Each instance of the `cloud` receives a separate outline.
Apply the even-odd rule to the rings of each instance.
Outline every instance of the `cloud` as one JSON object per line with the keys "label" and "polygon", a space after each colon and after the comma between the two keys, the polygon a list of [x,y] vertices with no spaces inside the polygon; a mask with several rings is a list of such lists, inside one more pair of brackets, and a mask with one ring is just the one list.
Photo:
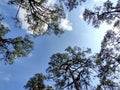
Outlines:
{"label": "cloud", "polygon": [[9,77],[4,77],[3,80],[8,81],[10,81],[10,77],[8,76]]}
{"label": "cloud", "polygon": [[[20,10],[18,14],[18,16],[20,20],[22,29],[23,29],[27,30],[28,33],[33,34],[33,32],[32,31],[28,31],[28,30],[29,25],[25,19],[25,16],[27,13],[25,9],[20,8]],[[50,5],[54,5],[56,2],[56,0],[48,0],[47,5],[49,6]],[[47,27],[45,24],[45,31]]]}
{"label": "cloud", "polygon": [[1,71],[0,74],[1,79],[5,81],[10,81],[11,75]]}
{"label": "cloud", "polygon": [[61,28],[68,31],[72,31],[72,25],[71,27],[72,23],[71,24],[67,18],[65,19],[61,19],[60,28]]}
{"label": "cloud", "polygon": [[[29,31],[28,29],[29,25],[25,19],[26,12],[27,11],[21,8],[18,14],[18,15],[20,19],[22,29],[25,29],[28,33],[33,34],[33,31],[31,30]],[[64,29],[65,30],[71,31],[72,29],[72,28],[71,24],[67,18],[65,19],[61,19],[60,28]],[[48,0],[47,4],[49,5],[53,4],[52,5],[56,3],[56,0]],[[44,31],[46,31],[48,27],[48,25],[45,25],[44,27]]]}
{"label": "cloud", "polygon": [[105,25],[104,28],[105,30],[109,30],[113,29],[113,25]]}
{"label": "cloud", "polygon": [[[28,14],[25,12],[27,11],[21,8],[18,15],[21,23],[21,28],[26,30],[28,32],[26,33],[33,34],[33,30],[28,30],[29,25],[30,26],[25,19],[25,15]],[[47,30],[48,26],[46,23],[42,28],[45,30],[43,31],[41,31],[41,33],[45,32]],[[39,32],[39,29],[38,30]]]}
{"label": "cloud", "polygon": [[84,6],[80,8],[80,12],[79,17],[81,19],[83,19],[83,13],[85,9],[85,6]]}
{"label": "cloud", "polygon": [[50,6],[51,4],[51,6],[55,4],[56,2],[56,0],[48,0],[47,5]]}
{"label": "cloud", "polygon": [[81,14],[79,15],[80,19],[83,19],[83,15]]}
{"label": "cloud", "polygon": [[104,0],[102,0],[92,0],[95,2],[100,2]]}
{"label": "cloud", "polygon": [[33,55],[33,53],[31,53],[27,56],[30,57],[34,56]]}
{"label": "cloud", "polygon": [[25,19],[26,12],[27,11],[21,8],[18,15],[20,20],[22,29],[23,29],[27,30],[29,26],[29,25]]}
{"label": "cloud", "polygon": [[26,30],[28,32],[26,33],[33,34],[33,31],[32,30],[28,30],[29,25],[30,26],[25,19],[25,17],[27,13],[25,9],[20,8],[20,10],[18,14],[19,19],[21,23],[21,28]]}

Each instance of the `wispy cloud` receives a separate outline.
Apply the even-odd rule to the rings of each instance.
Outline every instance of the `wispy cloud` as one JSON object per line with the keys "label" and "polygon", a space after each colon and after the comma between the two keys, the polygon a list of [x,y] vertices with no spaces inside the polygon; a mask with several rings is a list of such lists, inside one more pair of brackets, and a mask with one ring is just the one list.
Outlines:
{"label": "wispy cloud", "polygon": [[29,26],[29,25],[25,19],[26,12],[27,11],[21,8],[18,15],[21,22],[22,29],[26,29],[27,30]]}
{"label": "wispy cloud", "polygon": [[104,0],[102,0],[92,0],[95,2],[100,2]]}
{"label": "wispy cloud", "polygon": [[72,29],[72,23],[69,23],[71,22],[67,19],[69,18],[64,18],[66,19],[61,19],[60,28],[65,29],[63,30],[71,31]]}
{"label": "wispy cloud", "polygon": [[7,76],[3,78],[3,80],[8,81],[10,81],[10,77],[8,76]]}
{"label": "wispy cloud", "polygon": [[0,71],[0,79],[4,80],[5,81],[10,81],[11,75],[2,71]]}
{"label": "wispy cloud", "polygon": [[83,13],[85,9],[85,6],[84,6],[80,8],[80,12],[79,17],[81,19],[83,19]]}
{"label": "wispy cloud", "polygon": [[56,0],[48,0],[47,4],[48,6],[53,5],[56,3]]}
{"label": "wispy cloud", "polygon": [[27,56],[30,57],[34,56],[33,55],[33,53],[31,53]]}
{"label": "wispy cloud", "polygon": [[83,15],[81,13],[79,16],[80,19],[83,19]]}
{"label": "wispy cloud", "polygon": [[[23,29],[27,30],[28,33],[33,34],[32,30],[30,31],[28,31],[29,24],[28,24],[26,20],[25,22],[25,18],[26,12],[24,9],[20,9],[18,16],[19,16],[21,23],[22,30]],[[68,19],[68,18],[64,19],[61,19],[60,28],[64,29],[65,30],[71,31],[72,29],[72,22],[71,24],[69,20]],[[48,0],[47,4],[50,5],[52,5],[56,3],[56,0]],[[46,31],[48,26],[46,24],[44,27],[45,32]]]}

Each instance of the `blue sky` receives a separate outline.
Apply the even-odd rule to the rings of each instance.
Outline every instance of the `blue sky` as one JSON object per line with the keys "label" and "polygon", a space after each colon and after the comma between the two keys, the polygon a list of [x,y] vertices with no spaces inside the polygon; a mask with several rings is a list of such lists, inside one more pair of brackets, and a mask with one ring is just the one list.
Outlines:
{"label": "blue sky", "polygon": [[[48,58],[53,54],[54,54],[58,52],[64,52],[64,49],[68,47],[69,46],[78,46],[82,48],[82,49],[91,48],[93,52],[94,53],[99,52],[100,48],[100,44],[106,31],[112,27],[105,24],[105,23],[101,25],[99,29],[96,29],[91,26],[93,25],[89,25],[84,21],[82,19],[81,13],[82,13],[85,7],[87,7],[91,8],[92,5],[92,7],[96,4],[98,4],[103,3],[101,2],[105,0],[89,0],[81,6],[71,12],[66,12],[67,14],[67,19],[63,20],[64,23],[63,23],[62,27],[66,29],[65,33],[59,37],[58,37],[54,35],[46,36],[42,36],[35,39],[34,40],[34,49],[28,57],[22,58],[19,59],[15,61],[13,65],[5,65],[1,60],[0,65],[0,90],[25,90],[23,87],[30,77],[34,76],[35,73],[41,73],[39,72],[45,73],[45,69],[47,68],[48,63],[50,59]],[[7,0],[0,0],[1,1],[0,6],[0,13],[1,13],[6,17],[5,21],[6,25],[7,25],[10,27],[11,31],[7,36],[8,37],[14,37],[28,33],[28,32],[25,30],[27,25],[24,21],[23,23],[22,30],[18,28],[15,28],[14,23],[14,22],[11,18],[11,16],[14,16],[16,12],[16,8],[14,6],[10,6],[6,4]],[[23,19],[23,15],[25,12],[21,10],[20,14],[19,12],[19,18],[20,16],[22,21]],[[49,0],[53,2],[55,0]],[[117,0],[112,0],[115,1]]]}

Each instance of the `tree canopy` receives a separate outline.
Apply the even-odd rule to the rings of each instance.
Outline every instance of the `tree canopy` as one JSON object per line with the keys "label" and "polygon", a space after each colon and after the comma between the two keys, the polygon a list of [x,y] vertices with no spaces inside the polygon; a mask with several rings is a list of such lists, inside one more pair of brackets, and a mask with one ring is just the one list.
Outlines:
{"label": "tree canopy", "polygon": [[[117,79],[120,77],[118,76],[119,70],[119,57],[114,57],[113,59],[112,55],[114,56],[112,52],[110,51],[101,52],[101,53],[95,55],[91,55],[91,51],[89,48],[85,50],[83,50],[80,48],[76,46],[77,47],[69,47],[64,50],[67,52],[63,53],[57,53],[52,55],[48,64],[49,65],[47,69],[46,70],[46,79],[51,81],[55,83],[54,86],[54,90],[92,90],[119,90],[119,82]],[[38,84],[35,84],[36,83],[38,82],[38,79],[34,79],[34,81],[33,81],[31,77],[30,79],[27,83],[26,86],[31,88],[38,87]],[[99,82],[97,85],[94,80],[98,80]],[[34,90],[44,90],[39,88]],[[44,85],[39,84],[41,87]],[[107,33],[105,37],[107,37],[108,34]],[[34,84],[34,85],[30,83],[34,82]],[[39,77],[43,80],[45,80],[41,78],[43,77]],[[32,85],[34,86],[29,86]],[[36,78],[36,75],[35,76]]]}
{"label": "tree canopy", "polygon": [[108,85],[112,87],[112,88],[114,87],[118,87],[119,83],[117,79],[119,78],[118,75],[120,67],[119,64],[120,66],[120,62],[119,60],[120,56],[119,52],[120,48],[119,44],[120,46],[119,41],[120,37],[119,36],[119,32],[117,33],[114,31],[111,30],[107,31],[107,32],[102,42],[101,46],[101,50],[99,54],[98,53],[97,57],[96,61],[95,61],[98,68],[98,73],[99,71],[98,77],[102,78],[101,79],[101,85],[105,85],[103,86]]}
{"label": "tree canopy", "polygon": [[120,0],[117,1],[116,5],[112,5],[114,4],[109,0],[106,0],[106,2],[104,2],[102,6],[97,6],[93,9],[95,10],[90,10],[86,8],[83,14],[84,20],[88,22],[89,24],[91,22],[94,27],[99,27],[100,24],[105,21],[106,23],[110,24],[115,20],[117,20],[115,24],[113,25],[115,26],[119,24],[118,21],[120,18],[120,14],[119,16],[120,12]]}
{"label": "tree canopy", "polygon": [[82,51],[79,47],[75,47],[73,48],[69,47],[65,49],[68,52],[66,53],[57,53],[51,56],[51,61],[49,62],[49,66],[47,70],[48,74],[48,78],[49,78],[56,82],[55,83],[56,90],[62,90],[66,88],[69,90],[76,89],[76,90],[80,90],[80,88],[83,89],[88,89],[88,87],[90,84],[90,76],[92,72],[91,71],[92,66],[93,68],[92,63],[92,61],[88,58],[86,58],[86,55],[90,53],[90,49],[88,49],[84,51]]}
{"label": "tree canopy", "polygon": [[24,87],[29,90],[53,90],[52,86],[47,86],[44,84],[44,80],[47,78],[41,73],[40,74],[38,73],[33,76],[35,77],[31,77],[29,81],[28,81]]}
{"label": "tree canopy", "polygon": [[[56,35],[58,35],[63,33],[63,29],[62,28],[61,29],[59,25],[61,21],[61,18],[65,18],[65,14],[62,6],[60,5],[54,4],[56,5],[52,6],[47,5],[47,1],[45,0],[10,0],[9,3],[10,4],[17,5],[18,7],[18,13],[20,9],[24,9],[26,11],[26,15],[25,17],[27,21],[27,22],[29,25],[28,30],[32,32],[34,36],[37,36],[47,34],[51,34],[52,32]],[[18,19],[19,22],[18,14],[17,16],[16,14],[15,18]]]}
{"label": "tree canopy", "polygon": [[83,3],[81,2],[86,2],[86,0],[59,0],[59,1],[64,3],[65,7],[70,11],[71,11],[76,8],[80,5]]}
{"label": "tree canopy", "polygon": [[[114,28],[113,30],[109,30],[107,31],[101,44],[101,51],[96,54],[91,55],[91,49],[83,50],[81,48],[77,47],[69,47],[65,49],[66,53],[59,53],[53,54],[50,58],[50,62],[47,64],[49,65],[47,69],[46,70],[47,74],[46,76],[40,73],[35,74],[35,76],[31,78],[30,79],[24,87],[29,90],[53,90],[52,86],[45,85],[44,80],[49,79],[47,80],[51,80],[55,82],[54,86],[56,90],[62,90],[66,89],[71,90],[75,89],[78,90],[87,90],[91,89],[100,90],[118,90],[120,85],[119,86],[119,81],[116,80],[119,78],[117,74],[119,74],[120,72],[120,32],[114,31]],[[65,32],[64,31],[60,26],[61,20],[61,19],[65,19],[66,15],[64,9],[64,5],[66,6],[69,11],[71,11],[83,2],[87,1],[85,0],[59,0],[59,2],[52,6],[47,4],[47,0],[9,0],[8,4],[16,5],[18,8],[15,18],[19,23],[19,19],[18,14],[20,10],[20,9],[24,9],[26,12],[25,18],[29,26],[28,29],[31,33],[32,31],[33,36],[37,36],[54,33],[55,35],[59,35]],[[33,42],[28,35],[24,36],[25,37],[21,36],[13,38],[9,38],[5,36],[8,32],[10,32],[9,28],[4,24],[2,16],[0,16],[0,49],[1,59],[5,61],[5,63],[13,64],[14,60],[20,57],[24,57],[28,55],[32,50],[33,48]],[[101,23],[105,22],[109,24],[111,24],[114,20],[115,22],[113,26],[113,27],[117,27],[119,30],[120,20],[120,0],[114,5],[113,4],[110,0],[105,1],[102,6],[96,6],[93,10],[85,9],[84,13],[83,14],[84,20],[91,24],[95,27],[99,27]],[[93,77],[98,79],[100,83],[96,86],[92,85],[92,83],[95,80],[91,81]]]}
{"label": "tree canopy", "polygon": [[6,26],[5,25],[3,21],[2,15],[0,18],[0,52],[1,56],[0,54],[1,58],[0,58],[2,61],[3,59],[5,63],[7,63],[11,64],[15,61],[14,60],[20,57],[24,57],[28,55],[31,51],[33,48],[33,41],[30,40],[29,36],[26,35],[25,37],[20,36],[15,38],[6,38],[5,35],[9,32],[10,32],[9,28]]}

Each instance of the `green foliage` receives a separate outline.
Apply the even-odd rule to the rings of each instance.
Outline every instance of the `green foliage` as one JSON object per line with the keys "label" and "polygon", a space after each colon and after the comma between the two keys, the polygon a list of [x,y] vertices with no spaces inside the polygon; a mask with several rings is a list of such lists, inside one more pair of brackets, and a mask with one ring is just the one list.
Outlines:
{"label": "green foliage", "polygon": [[65,49],[66,53],[57,53],[52,55],[50,59],[52,60],[49,63],[49,67],[47,68],[48,78],[49,79],[53,79],[51,80],[55,81],[55,86],[57,90],[61,90],[65,89],[65,88],[69,90],[73,89],[80,90],[80,88],[87,89],[90,84],[89,81],[90,83],[90,75],[92,74],[91,70],[93,66],[92,62],[89,57],[88,59],[86,55],[90,53],[90,49],[85,50],[87,51],[82,51],[81,48],[77,47],[72,48],[70,47],[69,47]]}
{"label": "green foliage", "polygon": [[[44,81],[45,79],[52,80],[55,82],[54,87],[55,85],[55,90],[65,90],[63,89],[70,90],[74,90],[72,89],[79,90],[86,90],[93,89],[91,86],[95,87],[90,83],[95,81],[91,81],[91,77],[98,78],[99,80],[99,84],[94,89],[94,90],[118,90],[119,88],[119,82],[116,82],[116,80],[118,80],[117,74],[119,73],[119,56],[113,57],[115,54],[114,55],[113,51],[109,51],[109,48],[105,46],[109,44],[106,43],[110,43],[111,39],[117,39],[114,37],[114,32],[112,31],[108,31],[103,41],[104,42],[102,45],[100,53],[92,56],[88,55],[92,52],[91,51],[89,48],[86,50],[82,51],[81,48],[77,47],[71,48],[73,47],[69,47],[65,49],[66,53],[57,53],[52,55],[50,59],[49,66],[46,71],[47,71],[47,76],[45,77],[44,75],[40,74],[35,75],[32,79],[31,77],[30,79],[25,86],[26,89],[31,90],[52,90],[54,89],[50,86],[46,86],[44,83]],[[108,36],[110,35],[111,37]],[[41,76],[38,75],[43,75]],[[40,80],[38,77],[39,76]],[[42,83],[39,83],[40,82]]]}
{"label": "green foliage", "polygon": [[97,57],[98,59],[96,61],[96,66],[98,69],[98,76],[100,79],[100,86],[103,87],[101,86],[106,86],[106,85],[110,87],[118,87],[117,84],[118,86],[118,81],[117,79],[119,78],[117,74],[120,73],[119,68],[120,70],[120,66],[119,63],[120,65],[119,59],[120,53],[119,55],[120,47],[120,41],[119,43],[120,37],[119,38],[120,33],[118,32],[116,33],[115,31],[109,30],[104,37],[103,42],[102,40],[101,50]]}
{"label": "green foliage", "polygon": [[[101,44],[101,49],[99,53],[97,55],[97,59],[95,61],[97,69],[98,75],[97,75],[100,80],[100,85],[98,85],[97,90],[104,90],[107,86],[107,89],[116,90],[118,90],[119,84],[119,80],[118,74],[120,73],[119,69],[120,65],[119,59],[120,55],[120,32],[109,30],[104,37],[104,38]],[[104,2],[103,6],[96,6],[94,9],[94,10],[85,9],[84,14],[83,12],[84,20],[90,23],[92,22],[92,25],[95,27],[99,27],[101,23],[105,21],[106,23],[111,24],[114,20],[115,22],[113,26],[118,28],[119,30],[120,24],[120,15],[119,17],[120,9],[120,0],[114,5],[113,4],[110,0],[106,0],[108,1]],[[115,89],[116,88],[118,89]]]}
{"label": "green foliage", "polygon": [[[18,13],[21,7],[22,9],[26,10],[26,15],[25,17],[29,26],[28,30],[32,32],[34,36],[38,36],[41,35],[54,33],[55,35],[59,35],[63,33],[64,32],[62,28],[59,27],[59,25],[61,21],[62,18],[65,18],[65,14],[63,10],[63,7],[61,6],[56,5],[52,6],[48,6],[46,2],[48,1],[45,0],[10,0],[9,3],[9,4],[13,4],[19,6]],[[18,19],[17,15],[15,18]]]}
{"label": "green foliage", "polygon": [[38,74],[35,74],[35,76],[30,78],[30,79],[26,84],[24,87],[26,88],[24,89],[31,90],[52,90],[54,89],[50,86],[45,86],[44,81],[46,79],[44,75],[40,73],[36,73]]}
{"label": "green foliage", "polygon": [[[100,24],[104,21],[109,24],[110,24],[116,19],[117,19],[119,20],[120,18],[119,14],[120,10],[120,1],[118,0],[117,4],[114,6],[112,2],[109,0],[108,0],[102,4],[104,5],[102,6],[96,6],[94,9],[94,10],[85,9],[84,13],[83,14],[84,20],[88,22],[88,23],[92,22],[92,25],[95,27],[99,27]],[[115,24],[114,26],[116,26]]]}
{"label": "green foliage", "polygon": [[77,8],[78,5],[81,5],[81,3],[87,1],[85,0],[59,0],[64,3],[64,4],[67,8],[70,12],[71,11],[76,8]]}
{"label": "green foliage", "polygon": [[[75,89],[78,90],[83,89],[81,90],[86,90],[92,86],[90,82],[91,77],[93,73],[97,73],[96,77],[99,78],[100,83],[96,88],[96,90],[105,90],[106,88],[110,90],[110,89],[114,90],[114,87],[118,87],[118,82],[114,82],[119,78],[117,76],[120,72],[120,53],[119,55],[120,49],[120,32],[115,32],[111,30],[109,30],[106,34],[101,44],[101,49],[99,53],[95,55],[94,59],[88,56],[91,52],[91,50],[89,49],[82,51],[80,47],[75,47],[73,48],[69,47],[65,49],[66,53],[57,53],[52,55],[50,59],[49,66],[47,69],[47,73],[48,73],[47,79],[52,79],[55,83],[55,87],[57,90],[61,90],[66,89],[71,90]],[[28,30],[32,32],[34,36],[37,36],[41,35],[54,33],[55,35],[59,35],[63,33],[65,31],[59,27],[62,18],[65,18],[65,14],[64,9],[62,5],[64,4],[67,8],[70,11],[77,7],[81,3],[87,1],[85,0],[59,0],[60,4],[59,5],[55,4],[54,6],[48,6],[46,2],[48,1],[46,0],[10,0],[8,4],[13,4],[19,6],[18,11],[15,18],[18,22],[19,21],[18,14],[19,10],[22,9],[26,10],[26,17],[25,15],[26,20],[29,25],[29,26]],[[4,57],[0,59],[2,59],[7,63],[12,64],[16,58],[21,57],[27,56],[29,54],[33,47],[33,43],[29,38],[28,36],[23,37],[9,38],[6,39],[5,36],[10,30],[2,23],[2,18],[0,18],[0,54]],[[101,23],[105,21],[106,23],[111,24],[114,20],[118,20],[114,23],[114,27],[120,27],[120,14],[119,16],[120,10],[120,0],[117,3],[114,7],[113,4],[110,0],[106,0],[108,1],[104,2],[103,6],[96,6],[93,10],[85,9],[84,14],[83,12],[84,20],[91,24],[91,21],[94,27],[99,27]],[[31,90],[52,90],[54,89],[50,86],[46,86],[43,81],[47,78],[42,74],[35,74],[35,76],[31,78],[30,79],[25,86],[26,89]]]}
{"label": "green foliage", "polygon": [[35,74],[35,76],[31,78],[30,79],[24,87],[29,90],[41,90],[45,88],[44,81],[45,77],[41,74]]}
{"label": "green foliage", "polygon": [[27,35],[23,38],[23,37],[10,38],[6,38],[5,35],[11,30],[7,29],[9,28],[5,26],[2,20],[2,17],[0,20],[0,50],[1,60],[4,60],[6,64],[7,63],[12,64],[16,58],[17,59],[19,57],[24,57],[28,55],[31,51],[33,47],[33,43],[29,38]]}

